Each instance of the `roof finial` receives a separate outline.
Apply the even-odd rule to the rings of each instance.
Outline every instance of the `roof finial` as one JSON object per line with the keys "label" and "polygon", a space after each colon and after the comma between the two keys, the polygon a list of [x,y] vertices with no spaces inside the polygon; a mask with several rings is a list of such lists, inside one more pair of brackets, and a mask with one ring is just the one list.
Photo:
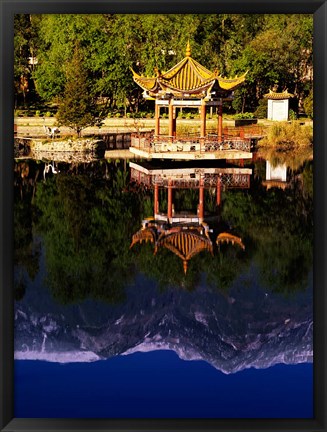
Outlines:
{"label": "roof finial", "polygon": [[188,265],[188,264],[187,260],[183,260],[183,265],[184,273],[186,276]]}
{"label": "roof finial", "polygon": [[186,57],[190,57],[191,55],[191,50],[189,41],[188,39],[186,50]]}

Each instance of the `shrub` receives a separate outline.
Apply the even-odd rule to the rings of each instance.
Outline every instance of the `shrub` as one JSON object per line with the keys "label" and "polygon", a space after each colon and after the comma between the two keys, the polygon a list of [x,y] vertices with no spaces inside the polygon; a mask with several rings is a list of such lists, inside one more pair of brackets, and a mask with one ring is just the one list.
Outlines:
{"label": "shrub", "polygon": [[249,112],[244,112],[246,113],[241,113],[235,114],[234,118],[237,119],[251,119],[255,118],[254,114]]}
{"label": "shrub", "polygon": [[35,116],[38,117],[39,117],[41,113],[40,110],[36,110],[35,112]]}
{"label": "shrub", "polygon": [[295,111],[291,109],[289,111],[289,119],[291,120],[295,120],[297,119],[297,115]]}
{"label": "shrub", "polygon": [[299,122],[295,121],[291,123],[283,122],[279,122],[274,124],[268,128],[266,137],[259,141],[259,146],[265,146],[278,147],[284,149],[312,145],[313,141],[313,130],[312,126],[301,126]]}
{"label": "shrub", "polygon": [[313,117],[313,90],[310,90],[310,91],[309,95],[305,98],[303,106],[304,108],[305,113],[308,117],[312,119]]}
{"label": "shrub", "polygon": [[185,117],[187,119],[194,119],[194,114],[190,112],[188,112]]}
{"label": "shrub", "polygon": [[263,119],[267,118],[268,103],[268,99],[264,98],[263,98],[259,100],[259,104],[254,113],[255,117],[259,119]]}
{"label": "shrub", "polygon": [[196,133],[197,129],[196,127],[192,126],[192,123],[188,124],[177,124],[177,134],[181,136],[187,136],[192,135]]}

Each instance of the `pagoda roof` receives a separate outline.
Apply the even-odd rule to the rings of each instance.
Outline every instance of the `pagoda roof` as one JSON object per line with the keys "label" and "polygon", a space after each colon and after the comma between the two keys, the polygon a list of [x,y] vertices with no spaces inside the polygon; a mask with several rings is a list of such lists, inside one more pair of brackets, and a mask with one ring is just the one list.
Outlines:
{"label": "pagoda roof", "polygon": [[270,89],[269,88],[269,93],[265,94],[264,93],[264,97],[268,99],[279,100],[288,99],[294,97],[294,95],[290,93],[289,93],[287,89],[282,92],[275,92]]}
{"label": "pagoda roof", "polygon": [[244,82],[246,73],[240,77],[228,78],[222,77],[216,69],[213,73],[191,57],[191,51],[188,43],[186,51],[186,56],[178,63],[166,72],[162,73],[156,69],[156,76],[152,77],[145,77],[132,70],[134,81],[142,88],[152,96],[159,94],[172,94],[176,97],[187,97],[206,96],[211,90],[215,84],[219,86],[218,91],[230,91],[235,89]]}

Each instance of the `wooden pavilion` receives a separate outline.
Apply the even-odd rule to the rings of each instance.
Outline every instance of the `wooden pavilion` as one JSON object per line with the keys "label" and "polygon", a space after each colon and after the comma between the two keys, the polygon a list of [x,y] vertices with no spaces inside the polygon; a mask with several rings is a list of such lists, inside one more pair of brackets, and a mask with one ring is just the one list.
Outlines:
{"label": "wooden pavilion", "polygon": [[[222,116],[223,101],[231,101],[233,97],[233,92],[245,81],[246,73],[239,77],[229,78],[223,77],[216,69],[212,72],[191,57],[191,50],[188,42],[185,56],[182,60],[166,72],[162,72],[157,69],[154,77],[147,77],[138,74],[132,70],[134,81],[144,90],[143,94],[144,98],[155,101],[155,129],[152,143],[156,153],[165,153],[165,151],[185,151],[190,152],[199,150],[212,152],[223,149],[224,142]],[[200,136],[195,140],[186,142],[176,136],[176,122],[177,116],[176,112],[178,108],[198,108],[200,112]],[[207,135],[206,116],[208,107],[216,107],[218,112],[217,133]],[[168,109],[168,136],[160,135],[160,112],[162,108]],[[249,147],[244,148],[244,140],[238,142],[238,146],[230,147],[233,140],[229,140],[229,149],[249,151]],[[176,143],[176,147],[169,147],[169,143]]]}

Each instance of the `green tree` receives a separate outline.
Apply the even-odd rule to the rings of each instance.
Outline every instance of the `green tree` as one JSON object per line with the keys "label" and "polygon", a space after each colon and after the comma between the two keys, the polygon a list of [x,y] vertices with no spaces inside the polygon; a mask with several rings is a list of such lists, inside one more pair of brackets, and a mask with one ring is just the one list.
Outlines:
{"label": "green tree", "polygon": [[71,127],[80,137],[82,129],[95,124],[98,120],[96,114],[97,110],[96,103],[94,96],[92,95],[88,81],[88,76],[85,67],[81,51],[78,45],[76,45],[73,57],[70,63],[67,64],[66,73],[67,79],[63,96],[59,100],[59,108],[57,114],[57,119],[59,127],[62,125]]}
{"label": "green tree", "polygon": [[14,78],[15,100],[15,107],[19,106],[23,103],[24,107],[28,103],[32,103],[38,95],[35,92],[35,84],[33,78],[33,72],[35,67],[37,48],[38,50],[38,27],[40,20],[40,15],[16,14],[14,16]]}
{"label": "green tree", "polygon": [[[172,14],[162,15],[98,14],[94,15],[76,14],[46,14],[32,17],[31,23],[26,18],[22,24],[17,23],[17,35],[15,43],[15,57],[17,53],[16,82],[19,83],[18,66],[24,66],[27,56],[19,54],[30,48],[32,40],[39,60],[32,74],[35,81],[38,94],[48,102],[53,102],[56,97],[64,93],[66,78],[66,63],[73,57],[75,44],[79,43],[88,77],[90,90],[95,97],[99,97],[111,108],[124,108],[136,112],[142,105],[146,110],[150,104],[142,98],[142,90],[134,83],[130,68],[141,74],[153,76],[155,67],[162,71],[166,71],[183,58],[187,41],[190,41],[193,57],[211,70],[217,68],[223,76],[232,76],[241,74],[249,70],[246,81],[235,93],[234,110],[239,111],[253,111],[264,93],[277,83],[281,90],[286,86],[301,102],[307,96],[312,86],[312,44],[313,24],[312,15],[220,14]],[[30,28],[35,29],[36,36],[30,37]]]}
{"label": "green tree", "polygon": [[244,48],[240,56],[233,62],[232,71],[237,73],[245,70],[249,70],[245,84],[234,93],[242,92],[246,99],[243,105],[234,108],[238,109],[244,107],[245,111],[252,110],[258,105],[258,101],[269,89],[277,85],[280,91],[286,88],[300,100],[304,98],[312,85],[312,16],[306,15],[266,15],[264,25],[248,44]]}

